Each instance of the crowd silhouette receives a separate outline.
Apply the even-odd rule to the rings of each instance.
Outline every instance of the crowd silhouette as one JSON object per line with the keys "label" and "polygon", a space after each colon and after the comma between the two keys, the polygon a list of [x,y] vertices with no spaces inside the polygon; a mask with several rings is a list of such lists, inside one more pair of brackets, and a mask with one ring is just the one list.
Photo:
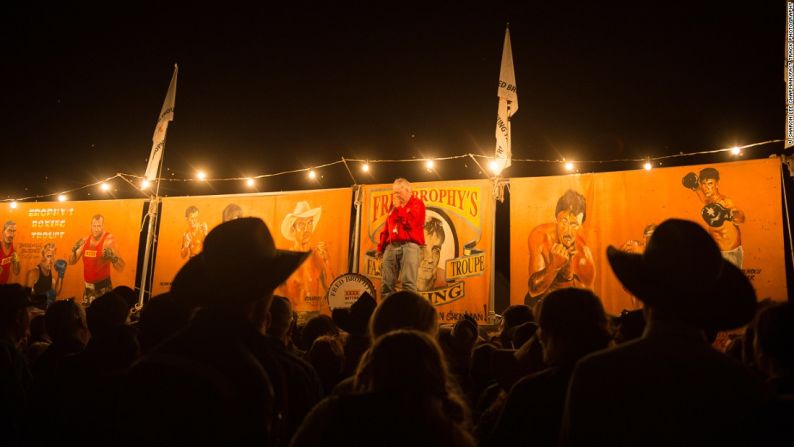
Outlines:
{"label": "crowd silhouette", "polygon": [[[0,285],[0,444],[11,446],[46,445],[251,445],[300,446],[379,445],[383,446],[776,445],[794,444],[794,308],[791,304],[759,300],[746,276],[723,257],[708,232],[693,222],[671,219],[659,224],[641,255],[609,248],[607,258],[620,283],[643,304],[643,308],[608,316],[599,297],[587,289],[563,288],[545,294],[534,306],[512,305],[503,312],[498,328],[483,327],[467,315],[452,325],[440,325],[435,307],[418,294],[401,290],[380,301],[365,293],[349,308],[313,317],[301,325],[288,297],[273,295],[274,290],[306,259],[307,253],[277,250],[268,227],[258,218],[241,218],[220,224],[207,235],[202,253],[191,258],[175,277],[170,292],[151,298],[139,312],[134,306],[135,292],[120,286],[84,307],[72,298],[46,303],[19,284]],[[735,333],[724,352],[712,343],[718,331]]]}

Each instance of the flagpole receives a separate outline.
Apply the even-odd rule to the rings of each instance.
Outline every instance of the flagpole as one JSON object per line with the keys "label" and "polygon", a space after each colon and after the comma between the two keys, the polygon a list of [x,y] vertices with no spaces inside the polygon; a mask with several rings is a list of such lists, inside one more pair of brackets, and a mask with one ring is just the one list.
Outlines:
{"label": "flagpole", "polygon": [[153,144],[143,181],[156,180],[157,184],[153,187],[154,195],[150,196],[147,215],[149,219],[142,268],[138,305],[141,309],[144,303],[147,283],[150,287],[150,296],[153,282],[152,250],[158,216],[159,202],[159,192],[162,175],[162,170],[168,123],[173,120],[175,101],[175,96],[178,67],[175,63],[174,70],[164,103],[158,118],[152,140]]}
{"label": "flagpole", "polygon": [[[152,257],[152,248],[154,237],[154,231],[156,222],[158,215],[160,182],[162,166],[162,161],[158,170],[157,184],[155,188],[155,194],[150,197],[147,216],[149,218],[142,270],[138,306],[139,309],[143,307],[145,298],[147,281],[149,283],[151,291],[151,283],[153,276],[153,269],[150,269],[150,261]],[[164,141],[162,150],[164,150],[165,144]]]}
{"label": "flagpole", "polygon": [[353,239],[354,237],[353,247],[352,273],[359,273],[359,262],[360,240],[359,236],[361,220],[361,200],[362,190],[361,185],[354,185],[354,205],[356,210],[355,217]]}
{"label": "flagpole", "polygon": [[496,144],[494,160],[501,164],[493,179],[492,188],[493,188],[492,215],[491,223],[494,234],[491,240],[491,274],[489,323],[495,324],[496,284],[496,263],[494,255],[496,251],[495,235],[496,229],[496,203],[504,198],[500,193],[501,171],[511,166],[512,152],[512,115],[518,111],[518,101],[514,67],[513,62],[509,23],[507,23],[505,31],[497,92],[499,100],[497,111],[496,130],[495,134]]}
{"label": "flagpole", "polygon": [[489,312],[485,319],[491,326],[496,324],[495,300],[496,264],[495,254],[496,252],[495,242],[496,228],[496,210],[498,194],[499,175],[496,175],[492,181],[492,199],[491,203],[492,207],[491,212],[491,239],[490,286]]}

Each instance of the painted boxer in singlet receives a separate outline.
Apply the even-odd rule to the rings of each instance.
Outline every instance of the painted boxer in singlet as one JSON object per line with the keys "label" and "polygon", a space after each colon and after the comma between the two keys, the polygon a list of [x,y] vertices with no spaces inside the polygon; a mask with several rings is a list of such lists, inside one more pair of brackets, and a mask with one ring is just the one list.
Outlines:
{"label": "painted boxer in singlet", "polygon": [[18,255],[13,244],[13,240],[16,232],[16,224],[12,221],[8,221],[3,225],[2,242],[0,245],[0,284],[7,284],[13,271],[15,276],[19,274],[20,268],[20,263]]}
{"label": "painted boxer in singlet", "polygon": [[74,264],[82,257],[83,261],[85,288],[83,298],[83,305],[89,305],[96,298],[112,290],[111,275],[111,266],[118,271],[122,271],[125,265],[124,261],[118,254],[111,234],[104,231],[104,216],[96,215],[92,218],[91,227],[91,234],[77,241],[73,247],[69,263]]}

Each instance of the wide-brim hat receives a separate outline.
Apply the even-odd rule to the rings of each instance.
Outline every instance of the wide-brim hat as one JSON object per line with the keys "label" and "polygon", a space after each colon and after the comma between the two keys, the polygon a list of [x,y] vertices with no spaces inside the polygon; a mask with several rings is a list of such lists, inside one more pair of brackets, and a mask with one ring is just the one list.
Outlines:
{"label": "wide-brim hat", "polygon": [[297,218],[308,218],[313,217],[312,231],[316,228],[322,213],[322,207],[311,208],[311,207],[308,201],[300,201],[296,203],[295,208],[292,213],[288,213],[282,221],[281,226],[281,233],[287,240],[294,241],[294,238],[291,233],[291,229],[294,223]]}
{"label": "wide-brim hat", "polygon": [[175,277],[171,291],[176,295],[194,295],[202,306],[217,299],[254,299],[264,294],[270,293],[286,280],[306,259],[311,252],[299,252],[276,249],[272,236],[268,228],[261,219],[253,217],[243,217],[223,223],[215,227],[205,238],[203,251],[188,262]]}
{"label": "wide-brim hat", "polygon": [[650,307],[663,309],[666,315],[673,316],[703,329],[726,330],[739,327],[749,322],[754,316],[756,304],[756,294],[750,281],[739,268],[723,258],[718,246],[704,228],[694,222],[677,219],[669,219],[658,225],[642,254],[632,254],[621,251],[612,246],[607,248],[607,255],[611,268],[626,290]]}
{"label": "wide-brim hat", "polygon": [[31,289],[24,287],[19,284],[15,284],[0,284],[0,315],[6,316],[15,315],[19,310],[30,307],[37,307],[33,300],[31,298]]}
{"label": "wide-brim hat", "polygon": [[332,311],[332,318],[338,327],[351,334],[362,336],[366,335],[370,318],[377,305],[374,297],[365,291],[349,308],[337,308]]}

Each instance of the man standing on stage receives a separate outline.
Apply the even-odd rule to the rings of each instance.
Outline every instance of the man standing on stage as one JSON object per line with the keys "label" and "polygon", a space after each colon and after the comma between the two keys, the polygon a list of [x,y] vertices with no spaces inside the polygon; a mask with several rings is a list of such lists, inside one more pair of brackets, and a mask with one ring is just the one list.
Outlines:
{"label": "man standing on stage", "polygon": [[381,271],[382,275],[381,300],[396,291],[396,284],[399,279],[402,290],[417,291],[417,276],[421,254],[421,247],[425,245],[424,231],[425,219],[425,206],[422,200],[412,195],[412,186],[405,178],[399,178],[394,181],[392,204],[379,239],[377,250],[379,256],[383,256]]}
{"label": "man standing on stage", "polygon": [[123,271],[125,264],[124,260],[119,256],[112,235],[104,230],[104,217],[98,214],[92,217],[91,226],[91,234],[78,240],[74,245],[69,260],[69,264],[74,265],[82,256],[83,260],[85,287],[83,298],[83,304],[88,305],[96,298],[112,290],[110,266],[119,272]]}
{"label": "man standing on stage", "polygon": [[3,226],[2,241],[0,245],[0,284],[7,284],[9,280],[12,270],[15,275],[19,275],[20,269],[20,261],[19,256],[14,248],[13,241],[16,231],[16,222],[8,220]]}

